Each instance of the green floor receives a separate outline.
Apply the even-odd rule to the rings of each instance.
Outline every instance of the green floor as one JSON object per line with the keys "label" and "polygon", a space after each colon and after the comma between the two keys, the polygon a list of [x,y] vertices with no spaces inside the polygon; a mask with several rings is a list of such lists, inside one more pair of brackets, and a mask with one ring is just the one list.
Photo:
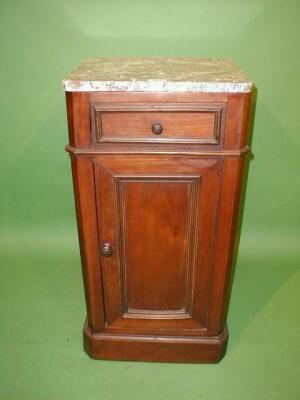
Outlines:
{"label": "green floor", "polygon": [[95,361],[88,358],[82,350],[81,328],[85,316],[79,257],[75,233],[66,237],[61,233],[46,234],[42,232],[23,233],[11,232],[2,243],[1,278],[1,342],[0,400],[5,400],[116,399],[200,399],[227,400],[244,399],[283,399],[294,400],[299,399],[300,379],[298,334],[299,330],[299,286],[300,272],[294,243],[288,240],[279,247],[259,246],[261,240],[248,238],[246,248],[242,239],[236,271],[229,317],[230,339],[228,351],[224,360],[219,365],[196,365]]}

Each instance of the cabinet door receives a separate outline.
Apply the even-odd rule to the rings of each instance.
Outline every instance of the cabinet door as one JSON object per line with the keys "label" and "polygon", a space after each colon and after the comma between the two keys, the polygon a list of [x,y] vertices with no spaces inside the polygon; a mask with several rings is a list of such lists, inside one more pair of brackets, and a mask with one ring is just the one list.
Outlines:
{"label": "cabinet door", "polygon": [[179,335],[205,335],[209,310],[209,299],[212,257],[220,180],[220,160],[209,158],[169,156],[104,156],[94,158],[97,212],[105,314],[105,331],[112,333],[125,333]]}

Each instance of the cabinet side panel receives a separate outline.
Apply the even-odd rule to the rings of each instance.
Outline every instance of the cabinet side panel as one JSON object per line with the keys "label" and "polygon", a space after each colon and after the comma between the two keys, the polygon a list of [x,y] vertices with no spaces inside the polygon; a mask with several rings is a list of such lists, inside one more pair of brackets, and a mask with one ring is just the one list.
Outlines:
{"label": "cabinet side panel", "polygon": [[245,93],[241,94],[230,94],[228,98],[227,109],[225,132],[225,138],[224,149],[229,150],[238,149],[242,149],[247,145],[248,133],[249,118],[249,114],[251,103],[251,93]]}
{"label": "cabinet side panel", "polygon": [[72,156],[71,158],[75,201],[79,240],[86,301],[88,322],[89,327],[95,331],[102,331],[104,328],[104,310],[102,296],[102,289],[101,272],[99,264],[97,219],[95,201],[94,175],[92,162],[89,158]]}
{"label": "cabinet side panel", "polygon": [[68,116],[69,143],[72,146],[81,148],[85,148],[89,146],[91,142],[90,135],[90,127],[89,104],[89,94],[84,92],[66,92],[67,118]]}
{"label": "cabinet side panel", "polygon": [[225,326],[230,295],[230,291],[233,267],[232,264],[236,225],[240,198],[242,173],[244,160],[242,156],[235,158],[228,158],[223,160],[222,177],[219,203],[218,218],[216,233],[213,269],[211,285],[210,312],[209,310],[208,331],[208,335],[217,335],[223,330]]}

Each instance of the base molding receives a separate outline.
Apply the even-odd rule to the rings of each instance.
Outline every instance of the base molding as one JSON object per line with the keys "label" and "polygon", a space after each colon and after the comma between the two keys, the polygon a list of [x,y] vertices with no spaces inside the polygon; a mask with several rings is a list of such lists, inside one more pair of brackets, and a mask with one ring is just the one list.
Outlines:
{"label": "base molding", "polygon": [[227,326],[220,335],[212,337],[202,336],[204,337],[163,336],[133,335],[97,333],[91,330],[85,322],[83,331],[84,349],[91,358],[97,359],[160,362],[206,363],[217,363],[225,356],[228,339],[228,331]]}

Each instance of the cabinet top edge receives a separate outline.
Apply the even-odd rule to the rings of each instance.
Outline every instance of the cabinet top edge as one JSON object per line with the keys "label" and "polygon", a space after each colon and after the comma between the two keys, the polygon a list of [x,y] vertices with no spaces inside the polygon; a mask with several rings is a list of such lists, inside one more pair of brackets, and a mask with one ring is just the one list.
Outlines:
{"label": "cabinet top edge", "polygon": [[63,84],[64,90],[68,92],[86,92],[103,91],[114,92],[118,91],[123,92],[181,92],[244,93],[251,92],[252,88],[252,83],[242,71],[230,60],[210,58],[172,58],[158,57],[150,58],[146,57],[138,58],[117,58],[101,57],[87,59],[76,69],[65,77]]}

